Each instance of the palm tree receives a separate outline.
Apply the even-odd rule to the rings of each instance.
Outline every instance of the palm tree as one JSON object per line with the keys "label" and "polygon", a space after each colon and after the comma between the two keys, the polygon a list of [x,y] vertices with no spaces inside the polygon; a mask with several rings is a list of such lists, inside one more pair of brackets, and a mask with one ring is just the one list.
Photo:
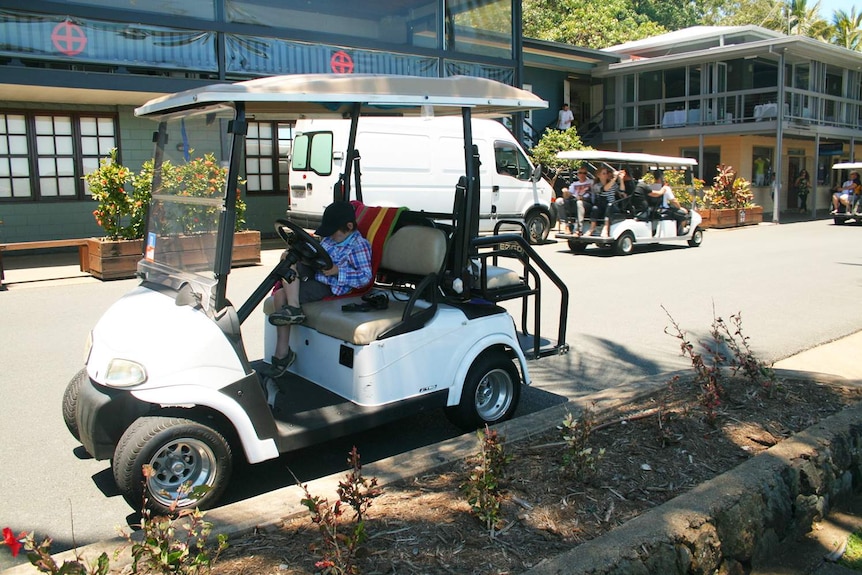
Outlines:
{"label": "palm tree", "polygon": [[821,1],[817,0],[809,9],[807,0],[787,0],[782,7],[782,15],[783,19],[786,24],[786,33],[789,35],[811,35],[811,32],[817,33],[823,29],[826,23],[819,15]]}
{"label": "palm tree", "polygon": [[843,10],[835,10],[833,13],[833,40],[835,44],[851,50],[862,51],[862,13],[858,14],[854,6],[849,13]]}

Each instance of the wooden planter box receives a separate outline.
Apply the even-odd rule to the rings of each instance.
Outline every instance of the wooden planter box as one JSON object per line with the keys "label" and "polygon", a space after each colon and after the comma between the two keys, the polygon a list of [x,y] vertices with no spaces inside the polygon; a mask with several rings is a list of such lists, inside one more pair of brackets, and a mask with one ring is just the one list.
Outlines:
{"label": "wooden planter box", "polygon": [[[138,263],[143,254],[143,240],[108,240],[101,238],[93,238],[88,241],[89,255],[89,273],[100,280],[124,279],[135,277]],[[235,233],[232,254],[232,267],[260,264],[260,232],[255,230]],[[193,242],[201,257],[200,266],[208,265],[203,252],[214,252],[214,242],[207,242],[213,237],[197,236],[188,236],[177,239],[182,243],[177,247],[178,252],[189,252],[187,242]],[[184,265],[188,267],[195,264],[184,259]]]}
{"label": "wooden planter box", "polygon": [[701,227],[706,228],[726,228],[758,224],[762,222],[763,214],[763,209],[760,205],[755,207],[739,209],[707,209],[697,212],[702,216],[703,220]]}

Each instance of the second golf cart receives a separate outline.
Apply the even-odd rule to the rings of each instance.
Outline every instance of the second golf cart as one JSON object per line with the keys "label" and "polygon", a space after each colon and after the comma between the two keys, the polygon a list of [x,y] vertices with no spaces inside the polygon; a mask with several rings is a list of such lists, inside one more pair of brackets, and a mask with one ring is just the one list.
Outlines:
{"label": "second golf cart", "polygon": [[[519,113],[548,105],[529,92],[482,78],[339,75],[292,75],[210,86],[154,99],[136,110],[136,116],[156,120],[153,190],[143,257],[138,267],[141,283],[109,309],[90,333],[85,366],[70,382],[62,399],[65,424],[95,459],[110,460],[118,489],[133,507],[144,499],[155,510],[215,505],[228,484],[235,459],[258,463],[309,445],[437,407],[466,430],[507,420],[517,409],[522,384],[529,384],[528,359],[566,352],[565,333],[568,296],[565,286],[520,234],[478,236],[479,157],[471,143],[471,116]],[[370,241],[377,268],[371,290],[388,295],[388,307],[346,314],[343,307],[362,302],[361,294],[305,305],[307,320],[292,333],[299,357],[285,380],[275,381],[261,375],[263,361],[247,354],[240,327],[254,313],[259,313],[275,281],[291,276],[291,266],[298,261],[324,270],[332,262],[317,240],[290,220],[279,219],[274,226],[289,247],[287,255],[237,308],[227,298],[238,183],[241,179],[245,137],[251,122],[283,122],[312,117],[350,117],[355,125],[365,115],[460,115],[464,122],[464,175],[452,184],[452,213],[433,214],[361,205],[361,194],[351,195],[351,156],[333,199],[356,200],[358,224]],[[528,330],[528,305],[546,296],[539,287],[539,276],[561,310],[556,338],[540,338],[539,312]],[[212,181],[176,177],[178,167],[193,161],[208,163],[223,175],[224,186],[214,190]],[[521,299],[523,303],[521,333],[501,302]],[[348,154],[357,154],[351,139]]]}
{"label": "second golf cart", "polygon": [[[834,209],[832,214],[833,222],[837,225],[841,225],[848,223],[862,224],[862,193],[861,189],[859,194],[852,191],[848,191],[848,203],[846,204],[839,199],[837,209]],[[842,171],[855,172],[862,170],[862,162],[844,162],[834,164],[833,168],[839,176],[838,182],[842,181],[840,174]],[[846,190],[839,190],[834,193],[839,195]]]}
{"label": "second golf cart", "polygon": [[[573,252],[578,253],[585,251],[590,244],[610,248],[618,255],[629,255],[637,244],[654,244],[686,242],[691,247],[699,247],[703,240],[702,219],[693,206],[687,206],[685,217],[676,215],[675,210],[659,201],[646,204],[644,209],[639,209],[633,205],[631,197],[625,194],[616,199],[609,220],[609,233],[603,236],[598,233],[604,224],[603,214],[598,214],[599,220],[594,234],[589,233],[589,214],[585,214],[584,221],[574,221],[571,231],[556,234],[556,239],[565,239]],[[689,185],[692,181],[692,168],[697,165],[697,161],[689,158],[662,156],[640,153],[618,152],[599,150],[570,150],[558,152],[557,158],[583,164],[595,175],[599,170],[605,168],[614,172],[625,168],[628,175],[636,180],[649,171],[679,170],[684,172],[684,179]],[[654,189],[661,187],[654,184]]]}

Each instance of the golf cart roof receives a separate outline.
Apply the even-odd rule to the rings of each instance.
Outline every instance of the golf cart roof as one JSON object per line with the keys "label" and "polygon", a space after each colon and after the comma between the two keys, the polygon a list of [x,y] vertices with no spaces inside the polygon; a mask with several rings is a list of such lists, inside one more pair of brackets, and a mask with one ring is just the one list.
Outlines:
{"label": "golf cart roof", "polygon": [[429,106],[435,115],[460,115],[462,107],[470,108],[473,115],[502,115],[530,110],[547,108],[548,103],[530,92],[483,78],[460,76],[441,78],[387,75],[297,74],[261,78],[229,84],[215,84],[153,99],[135,110],[136,116],[160,116],[188,109],[233,102],[245,102],[247,114],[263,116],[270,112],[282,118],[337,117],[348,117],[356,104],[361,105],[360,114],[393,115],[410,115],[417,116],[430,113]]}
{"label": "golf cart roof", "polygon": [[634,164],[646,164],[658,168],[683,167],[692,167],[697,165],[697,161],[691,158],[663,156],[642,153],[620,152],[601,150],[569,150],[556,153],[559,159],[576,161],[625,163]]}
{"label": "golf cart roof", "polygon": [[846,169],[853,170],[857,170],[862,169],[862,162],[845,162],[841,163],[837,163],[833,165],[833,169],[839,170]]}

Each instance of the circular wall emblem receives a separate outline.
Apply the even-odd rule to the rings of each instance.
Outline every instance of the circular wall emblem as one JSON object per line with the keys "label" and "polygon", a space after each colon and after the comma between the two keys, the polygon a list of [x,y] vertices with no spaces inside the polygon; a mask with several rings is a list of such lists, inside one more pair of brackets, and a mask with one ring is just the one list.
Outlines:
{"label": "circular wall emblem", "polygon": [[87,44],[87,38],[82,28],[74,23],[68,21],[64,21],[56,25],[52,31],[51,38],[54,47],[61,53],[68,56],[74,56],[83,52]]}
{"label": "circular wall emblem", "polygon": [[346,74],[352,73],[354,69],[354,63],[352,57],[344,51],[340,50],[332,54],[330,61],[331,69],[333,73]]}

